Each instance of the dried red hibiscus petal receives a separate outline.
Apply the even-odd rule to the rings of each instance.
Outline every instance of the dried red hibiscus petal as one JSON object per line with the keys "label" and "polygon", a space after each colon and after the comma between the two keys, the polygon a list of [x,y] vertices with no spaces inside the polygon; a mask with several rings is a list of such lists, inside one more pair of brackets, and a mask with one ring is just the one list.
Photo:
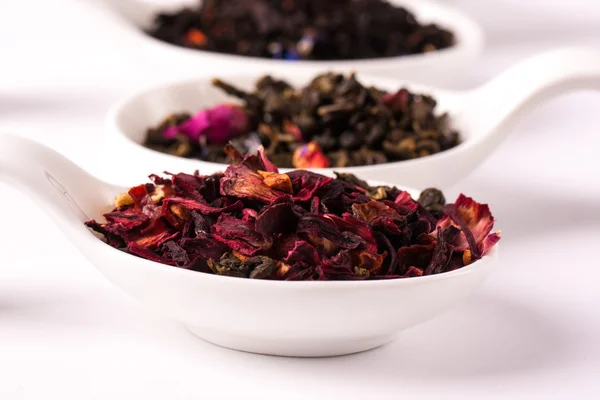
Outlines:
{"label": "dried red hibiscus petal", "polygon": [[310,201],[311,199],[315,199],[315,195],[317,191],[334,180],[333,178],[324,176],[313,172],[302,170],[295,170],[286,174],[291,178],[293,195],[294,200],[301,202],[306,201]]}
{"label": "dried red hibiscus petal", "polygon": [[198,211],[203,214],[219,214],[233,212],[242,210],[244,208],[244,204],[240,200],[235,201],[229,198],[219,199],[215,201],[222,200],[220,206],[209,205],[201,203],[195,200],[178,197],[171,197],[164,199],[163,203],[169,205],[174,204],[178,205],[182,208],[189,211],[193,210]]}
{"label": "dried red hibiscus petal", "polygon": [[[107,244],[148,260],[200,272],[252,279],[283,280],[363,280],[408,278],[448,272],[472,263],[485,255],[500,239],[499,232],[491,233],[494,221],[488,206],[462,195],[452,204],[445,204],[442,193],[434,189],[427,189],[417,201],[407,192],[388,187],[371,187],[365,182],[349,174],[339,174],[337,179],[302,170],[281,174],[259,148],[257,155],[243,157],[229,149],[234,162],[225,172],[205,176],[197,174],[168,174],[167,178],[151,175],[152,183],[139,185],[116,197],[114,210],[105,214],[105,222],[89,221],[85,224],[92,230],[102,235]],[[403,94],[399,93],[388,100],[396,107],[402,108]]]}
{"label": "dried red hibiscus petal", "polygon": [[257,156],[252,155],[245,158],[240,164],[229,166],[220,180],[220,191],[221,195],[234,197],[240,199],[244,199],[257,200],[266,203],[270,203],[281,197],[287,193],[280,190],[269,186],[265,181],[265,177],[258,172],[261,170],[267,172],[266,168],[273,169],[272,165],[265,165],[263,161]]}
{"label": "dried red hibiscus petal", "polygon": [[260,250],[266,250],[270,248],[272,242],[268,241],[268,237],[266,238],[255,230],[255,224],[249,221],[245,221],[228,214],[221,214],[216,224],[212,226],[211,231],[212,237],[221,242],[227,245],[233,250],[237,251],[241,254],[249,256],[257,255]]}
{"label": "dried red hibiscus petal", "polygon": [[487,204],[480,204],[474,201],[473,199],[460,194],[455,203],[443,207],[444,217],[438,222],[437,226],[446,229],[453,226],[461,231],[454,239],[451,243],[457,251],[464,251],[469,249],[475,260],[486,254],[493,245],[499,241],[499,233],[490,234],[495,222]]}
{"label": "dried red hibiscus petal", "polygon": [[265,236],[266,237],[271,237],[274,235],[289,232],[295,232],[299,216],[295,211],[293,203],[286,202],[267,206],[257,217],[255,223],[256,231]]}
{"label": "dried red hibiscus petal", "polygon": [[292,264],[303,261],[311,265],[320,265],[320,258],[318,253],[315,247],[305,241],[297,240],[294,245],[294,246],[287,254],[283,261],[288,264]]}
{"label": "dried red hibiscus petal", "polygon": [[333,221],[339,230],[354,233],[365,241],[365,250],[373,253],[377,252],[377,245],[372,231],[367,223],[358,219],[347,213],[345,213],[341,218],[333,214],[326,214],[325,217]]}
{"label": "dried red hibiscus petal", "polygon": [[119,231],[126,232],[138,226],[142,225],[150,219],[147,216],[132,209],[128,209],[120,211],[118,210],[104,214],[107,221],[111,223],[112,227],[115,231]]}
{"label": "dried red hibiscus petal", "polygon": [[309,214],[302,217],[298,223],[297,227],[297,231],[301,236],[306,237],[309,242],[327,254],[335,253],[338,248],[349,249],[357,249],[365,244],[365,240],[356,234],[349,231],[340,231],[332,220],[323,216]]}

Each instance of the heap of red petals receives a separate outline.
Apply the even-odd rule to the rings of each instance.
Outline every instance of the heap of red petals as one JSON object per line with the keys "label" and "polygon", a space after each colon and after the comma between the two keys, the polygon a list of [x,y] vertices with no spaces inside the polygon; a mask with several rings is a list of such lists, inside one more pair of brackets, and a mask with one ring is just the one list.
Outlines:
{"label": "heap of red petals", "polygon": [[116,209],[104,215],[106,222],[88,221],[87,226],[99,233],[109,245],[149,260],[206,273],[248,278],[278,280],[357,280],[402,278],[436,274],[458,269],[483,257],[500,239],[499,233],[490,233],[495,222],[488,207],[462,195],[452,204],[446,204],[440,191],[429,189],[417,200],[395,187],[371,187],[351,174],[340,174],[334,178],[303,170],[281,174],[262,152],[242,158],[234,149],[228,148],[234,162],[224,173],[209,175],[170,174],[168,179],[155,175],[149,176],[154,183],[137,186],[118,196],[115,201]]}

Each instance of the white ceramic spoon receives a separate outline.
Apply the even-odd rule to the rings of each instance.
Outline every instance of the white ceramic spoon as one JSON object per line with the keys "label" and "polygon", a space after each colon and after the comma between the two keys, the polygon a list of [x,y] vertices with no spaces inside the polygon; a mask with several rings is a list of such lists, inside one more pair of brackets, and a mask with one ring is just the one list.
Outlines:
{"label": "white ceramic spoon", "polygon": [[[451,92],[425,86],[358,74],[359,81],[395,92],[402,85],[419,92],[432,94],[439,102],[439,109],[450,114],[452,126],[460,132],[463,142],[455,148],[425,158],[362,167],[340,168],[335,170],[356,173],[362,177],[396,183],[418,188],[433,187],[447,188],[474,170],[501,143],[521,117],[546,100],[565,92],[583,89],[600,89],[600,53],[586,49],[561,49],[535,56],[519,63],[481,87],[469,91]],[[170,113],[181,111],[195,112],[205,107],[232,100],[212,86],[209,79],[198,79],[141,91],[125,99],[114,106],[107,116],[108,129],[131,158],[135,154],[137,160],[166,170],[189,171],[197,169],[206,172],[222,169],[222,165],[172,156],[150,150],[140,145],[143,141],[147,128],[156,124]],[[275,71],[273,75],[287,80],[295,86],[305,85],[315,75],[309,74],[291,74]],[[259,75],[229,76],[224,79],[249,90]]]}
{"label": "white ceramic spoon", "polygon": [[246,73],[273,70],[291,72],[312,71],[326,69],[352,69],[356,71],[438,84],[452,84],[459,77],[465,75],[467,68],[475,62],[483,49],[483,33],[477,23],[460,11],[444,5],[425,0],[390,0],[391,3],[408,7],[422,23],[438,23],[454,32],[457,39],[456,45],[441,51],[398,57],[349,61],[298,61],[294,62],[230,55],[190,49],[176,46],[155,39],[143,32],[152,25],[154,17],[161,11],[175,11],[186,5],[198,5],[198,0],[176,0],[168,2],[159,2],[143,0],[103,0],[121,17],[115,20],[123,30],[122,39],[131,42],[124,56],[136,58],[140,66],[140,73],[151,71],[163,73],[168,76],[193,77],[203,74],[230,73],[242,70]]}
{"label": "white ceramic spoon", "polygon": [[393,340],[398,332],[432,318],[466,297],[485,279],[497,257],[497,249],[473,264],[452,272],[416,278],[355,282],[346,281],[296,282],[267,281],[226,277],[191,271],[152,262],[125,253],[106,245],[83,225],[90,218],[98,218],[109,208],[114,196],[126,189],[99,181],[56,152],[30,140],[12,136],[0,136],[0,178],[15,184],[25,190],[49,213],[71,241],[109,280],[153,309],[185,324],[193,333],[210,342],[230,348],[257,353],[292,356],[328,356],[345,354],[371,349]]}

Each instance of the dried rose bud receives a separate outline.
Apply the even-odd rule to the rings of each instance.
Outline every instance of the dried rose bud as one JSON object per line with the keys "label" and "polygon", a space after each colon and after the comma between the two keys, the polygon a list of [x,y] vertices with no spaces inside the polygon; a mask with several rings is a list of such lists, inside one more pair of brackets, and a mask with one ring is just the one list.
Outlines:
{"label": "dried rose bud", "polygon": [[303,134],[298,125],[294,124],[295,123],[288,121],[290,120],[285,120],[283,123],[284,132],[287,133],[292,134],[296,140],[300,142],[303,141]]}
{"label": "dried rose bud", "polygon": [[394,93],[389,93],[384,96],[382,100],[383,104],[394,112],[403,111],[403,112],[408,110],[408,105],[410,97],[410,93],[407,89],[403,88]]}
{"label": "dried rose bud", "polygon": [[311,142],[307,144],[299,147],[295,151],[293,157],[293,163],[294,167],[299,168],[326,168],[330,166],[329,160],[327,158],[323,153],[319,145],[315,142]]}
{"label": "dried rose bud", "polygon": [[231,104],[221,104],[211,108],[202,110],[198,113],[187,120],[176,126],[167,128],[163,133],[166,138],[174,138],[178,133],[182,133],[191,139],[192,141],[197,142],[201,136],[205,136],[210,143],[225,143],[231,139],[246,132],[248,127],[248,118],[243,108],[237,105]]}

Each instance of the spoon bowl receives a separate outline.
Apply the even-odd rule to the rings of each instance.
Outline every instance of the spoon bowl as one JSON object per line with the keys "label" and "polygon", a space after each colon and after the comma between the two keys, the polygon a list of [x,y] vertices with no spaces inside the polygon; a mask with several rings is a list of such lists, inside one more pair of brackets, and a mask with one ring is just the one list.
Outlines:
{"label": "spoon bowl", "polygon": [[196,77],[200,73],[235,73],[240,71],[240,64],[246,73],[257,73],[261,71],[273,69],[295,73],[328,69],[352,69],[362,72],[440,84],[450,84],[465,73],[467,67],[473,64],[483,50],[483,33],[477,23],[461,12],[439,3],[426,0],[390,0],[392,4],[405,7],[415,14],[418,20],[423,23],[437,23],[455,33],[456,44],[449,48],[427,53],[394,57],[359,60],[324,61],[286,61],[233,55],[192,49],[177,46],[155,39],[143,31],[151,27],[154,17],[161,12],[172,12],[187,6],[198,5],[198,0],[180,0],[172,1],[167,4],[140,0],[104,0],[118,17],[117,22],[124,31],[124,39],[131,41],[126,56],[136,57],[143,68],[166,73],[170,76]]}
{"label": "spoon bowl", "polygon": [[296,282],[257,280],[227,277],[186,270],[149,261],[120,251],[104,243],[84,226],[84,221],[102,216],[110,207],[113,197],[127,189],[106,183],[92,176],[53,150],[27,139],[11,136],[0,136],[0,178],[16,185],[30,194],[55,221],[72,243],[112,282],[150,308],[182,323],[197,336],[215,344],[238,350],[266,354],[292,356],[328,356],[348,354],[375,348],[393,340],[399,332],[432,318],[464,299],[485,279],[497,258],[497,248],[476,262],[455,271],[422,277],[373,281],[328,281]]}
{"label": "spoon bowl", "polygon": [[[368,166],[338,168],[334,170],[354,173],[364,178],[380,180],[416,187],[432,187],[447,188],[466,176],[478,166],[502,141],[521,118],[545,100],[568,91],[587,89],[600,89],[600,53],[591,50],[568,48],[541,54],[521,62],[480,87],[466,91],[450,91],[409,82],[405,82],[358,73],[357,78],[364,84],[394,92],[403,86],[414,92],[429,94],[438,100],[438,112],[448,112],[453,128],[460,132],[462,143],[454,148],[422,158]],[[205,174],[225,168],[223,164],[214,163],[172,156],[142,147],[147,128],[156,125],[169,113],[186,111],[193,112],[232,99],[213,87],[209,79],[202,78],[147,89],[129,96],[112,107],[107,116],[107,129],[112,137],[128,155],[136,154],[136,160],[142,165],[153,165],[167,170],[188,171],[199,169]],[[267,71],[297,87],[305,85],[314,77],[314,73],[294,73],[274,71]],[[243,89],[250,89],[261,74],[220,76]],[[318,169],[322,173],[331,173],[333,169]]]}

